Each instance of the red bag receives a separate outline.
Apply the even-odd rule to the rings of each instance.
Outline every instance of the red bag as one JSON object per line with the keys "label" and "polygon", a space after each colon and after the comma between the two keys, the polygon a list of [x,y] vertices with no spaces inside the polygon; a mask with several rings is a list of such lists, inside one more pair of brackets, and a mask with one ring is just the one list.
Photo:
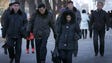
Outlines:
{"label": "red bag", "polygon": [[30,40],[34,39],[34,37],[33,33],[30,33],[30,36],[25,39]]}

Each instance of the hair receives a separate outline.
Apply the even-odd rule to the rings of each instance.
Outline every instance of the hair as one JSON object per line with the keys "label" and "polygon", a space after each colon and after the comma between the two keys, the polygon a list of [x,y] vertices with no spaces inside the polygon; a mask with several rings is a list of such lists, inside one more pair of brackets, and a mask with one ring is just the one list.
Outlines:
{"label": "hair", "polygon": [[61,20],[61,24],[66,24],[67,22],[66,18],[69,14],[71,17],[71,21],[70,22],[71,24],[75,23],[75,15],[71,10],[67,10],[63,12],[60,19]]}
{"label": "hair", "polygon": [[73,1],[68,1],[67,4],[72,3],[73,5]]}
{"label": "hair", "polygon": [[[39,10],[39,8],[43,8],[41,7],[46,8],[46,5],[44,3],[40,3],[38,6],[38,10],[37,8],[36,13],[39,13],[37,14],[42,15]],[[45,15],[49,15],[47,14],[49,13],[47,9],[45,10],[45,14],[43,14],[43,16]]]}
{"label": "hair", "polygon": [[37,14],[38,12],[38,15],[43,15],[44,16],[49,14],[49,12],[46,8],[45,13],[46,14],[41,14],[38,8],[36,11]]}
{"label": "hair", "polygon": [[13,2],[12,5],[16,4],[20,5],[20,3],[18,2]]}
{"label": "hair", "polygon": [[9,6],[12,6],[13,4],[14,3],[9,3]]}
{"label": "hair", "polygon": [[84,9],[83,8],[82,13],[86,13],[86,10]]}
{"label": "hair", "polygon": [[96,3],[98,4],[96,5],[100,4],[104,5],[104,3],[100,1]]}
{"label": "hair", "polygon": [[41,7],[45,8],[46,7],[45,4],[41,3],[38,5],[38,8],[42,8]]}

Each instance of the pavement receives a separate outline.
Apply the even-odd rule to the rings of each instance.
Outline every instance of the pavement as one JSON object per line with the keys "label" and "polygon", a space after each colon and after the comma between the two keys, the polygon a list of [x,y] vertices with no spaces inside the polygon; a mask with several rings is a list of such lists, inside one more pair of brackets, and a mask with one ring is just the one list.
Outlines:
{"label": "pavement", "polygon": [[[73,63],[112,63],[112,39],[111,41],[112,37],[112,30],[110,30],[106,33],[105,42],[105,53],[104,57],[101,57],[100,54],[98,56],[94,56],[93,42],[92,39],[89,38],[89,37],[86,39],[80,39],[79,42],[79,49],[78,56],[77,57],[73,57]],[[30,54],[26,54],[25,48],[26,44],[26,42],[23,38],[22,48],[21,63],[36,63],[36,57],[35,52],[33,55],[30,51]],[[51,50],[53,50],[54,46],[54,41],[55,43],[53,36],[52,32],[51,34],[48,41],[47,47],[48,51],[46,59],[46,63],[52,63],[51,58]],[[3,52],[3,48],[1,48],[1,46],[5,43],[1,42],[0,41],[0,63],[9,63],[9,59],[7,54],[6,56]]]}

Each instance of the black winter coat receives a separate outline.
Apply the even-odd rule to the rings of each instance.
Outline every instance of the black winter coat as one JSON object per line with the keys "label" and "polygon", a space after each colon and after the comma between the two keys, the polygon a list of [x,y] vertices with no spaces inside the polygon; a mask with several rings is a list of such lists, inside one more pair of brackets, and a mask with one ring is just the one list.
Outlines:
{"label": "black winter coat", "polygon": [[38,10],[37,9],[36,13],[34,13],[31,17],[31,18],[30,22],[28,26],[28,30],[26,31],[30,31],[34,33],[35,38],[37,38],[41,36],[42,37],[47,37],[48,39],[50,32],[50,28],[53,30],[54,34],[55,37],[56,35],[55,22],[55,20],[52,13],[51,13],[46,10],[45,14],[43,15],[40,14]]}
{"label": "black winter coat", "polygon": [[27,21],[27,18],[25,13],[24,13],[20,10],[16,13],[14,13],[13,9],[8,16],[7,14],[7,16],[4,20],[4,28],[3,26],[4,33],[4,37],[7,37],[5,36],[12,38],[18,38],[22,37],[22,30]]}
{"label": "black winter coat", "polygon": [[100,11],[97,10],[93,12],[90,19],[90,25],[92,29],[96,30],[100,30],[104,29],[105,31],[105,24],[108,28],[109,26],[109,19],[108,15],[104,10],[100,10]]}
{"label": "black winter coat", "polygon": [[80,40],[80,33],[81,33],[78,23],[72,23],[74,24],[68,23],[64,24],[65,25],[61,24],[59,27],[59,24],[57,28],[58,34],[58,42],[57,40],[58,44],[57,42],[58,49],[72,50],[74,50],[75,44],[75,43],[79,38]]}

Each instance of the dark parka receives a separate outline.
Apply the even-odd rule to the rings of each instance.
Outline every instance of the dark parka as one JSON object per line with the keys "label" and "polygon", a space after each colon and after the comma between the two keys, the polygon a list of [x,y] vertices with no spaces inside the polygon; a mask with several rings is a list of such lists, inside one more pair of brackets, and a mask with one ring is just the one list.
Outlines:
{"label": "dark parka", "polygon": [[8,16],[6,15],[9,15],[11,10],[9,9],[11,8],[7,8],[3,13],[1,17],[1,25],[3,28],[4,23],[4,19]]}
{"label": "dark parka", "polygon": [[2,33],[2,37],[4,38],[6,33],[3,32],[5,32],[4,27],[4,19],[5,21],[8,15],[9,15],[11,10],[9,9],[11,8],[7,8],[4,12],[1,17],[1,23],[2,29],[1,27]]}
{"label": "dark parka", "polygon": [[98,31],[101,30],[105,30],[105,25],[106,25],[108,29],[109,25],[109,18],[107,13],[103,10],[97,11],[99,10],[95,10],[92,14],[90,20],[90,25],[91,29],[98,30]]}
{"label": "dark parka", "polygon": [[16,13],[15,14],[13,9],[12,11],[10,11],[9,15],[8,13],[4,20],[4,24],[3,28],[4,32],[3,31],[4,37],[17,38],[21,38],[23,34],[22,35],[23,31],[22,33],[23,28],[25,25],[27,21],[27,18],[25,13],[24,13],[20,10]]}
{"label": "dark parka", "polygon": [[[74,50],[75,44],[75,43],[79,38],[80,40],[80,34],[81,32],[78,24],[75,20],[75,16],[72,12],[64,11],[65,12],[61,15],[60,19],[57,19],[61,21],[56,21],[59,23],[56,24],[57,34],[57,38],[58,38],[56,43],[58,44],[56,45],[58,48],[59,49],[72,50]],[[66,18],[65,19],[66,13],[71,15],[73,19],[72,20],[70,23],[66,23],[64,22]]]}
{"label": "dark parka", "polygon": [[30,21],[28,27],[27,31],[32,31],[34,34],[35,38],[38,38],[39,36],[43,37],[43,36],[48,38],[50,33],[50,29],[51,27],[54,33],[54,36],[56,36],[55,22],[53,15],[51,12],[49,12],[46,10],[44,15],[41,15],[38,9],[32,16]]}

